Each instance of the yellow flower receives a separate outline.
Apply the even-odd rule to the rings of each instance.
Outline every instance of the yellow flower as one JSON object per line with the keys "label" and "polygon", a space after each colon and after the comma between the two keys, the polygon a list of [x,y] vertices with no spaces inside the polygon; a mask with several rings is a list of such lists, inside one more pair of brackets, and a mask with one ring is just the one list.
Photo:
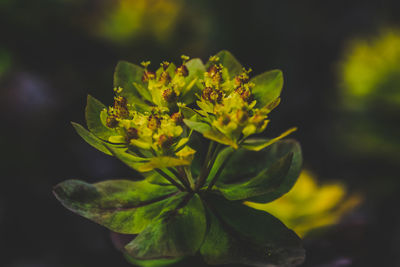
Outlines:
{"label": "yellow flower", "polygon": [[345,185],[337,182],[318,185],[316,180],[310,172],[303,170],[297,182],[290,192],[278,199],[270,203],[263,204],[248,202],[244,203],[253,208],[266,211],[278,218],[299,235],[304,236],[310,231],[316,228],[336,224],[344,215],[352,210],[360,204],[362,200],[361,196],[357,194],[348,195]]}

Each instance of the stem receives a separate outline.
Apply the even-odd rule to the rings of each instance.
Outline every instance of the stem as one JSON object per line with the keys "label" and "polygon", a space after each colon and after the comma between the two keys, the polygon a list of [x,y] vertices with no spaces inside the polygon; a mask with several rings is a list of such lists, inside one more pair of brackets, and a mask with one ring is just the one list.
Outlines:
{"label": "stem", "polygon": [[174,179],[167,174],[163,171],[160,169],[155,169],[155,171],[161,175],[166,179],[172,184],[178,188],[179,190],[184,191],[185,191],[185,188],[174,180]]}
{"label": "stem", "polygon": [[199,191],[198,190],[204,183],[207,176],[207,171],[210,159],[211,156],[215,145],[215,143],[214,141],[210,141],[208,149],[204,163],[199,176],[196,182],[196,184],[195,191]]}
{"label": "stem", "polygon": [[211,181],[206,190],[206,192],[210,191],[215,184],[219,177],[222,171],[225,167],[225,166],[231,157],[233,153],[228,156],[227,157],[223,163],[222,163],[217,172]]}
{"label": "stem", "polygon": [[194,181],[190,167],[191,166],[184,166],[184,171],[186,174],[186,178],[187,176],[190,186],[190,187],[194,189],[194,185],[195,185]]}
{"label": "stem", "polygon": [[194,191],[192,189],[186,173],[184,169],[184,167],[180,166],[178,167],[177,168],[179,173],[175,172],[176,174],[174,175],[179,175],[178,178],[181,182],[186,187],[189,192],[190,192]]}

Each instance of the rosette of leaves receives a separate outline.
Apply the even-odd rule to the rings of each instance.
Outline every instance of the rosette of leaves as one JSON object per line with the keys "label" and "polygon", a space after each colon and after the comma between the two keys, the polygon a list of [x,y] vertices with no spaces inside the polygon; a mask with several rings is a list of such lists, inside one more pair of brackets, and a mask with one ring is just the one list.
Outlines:
{"label": "rosette of leaves", "polygon": [[[295,140],[280,140],[292,130],[272,139],[250,139],[250,135],[262,132],[268,123],[267,115],[279,102],[279,97],[282,86],[282,75],[280,71],[270,71],[248,80],[249,71],[244,69],[228,51],[221,51],[204,65],[200,59],[190,59],[183,55],[183,63],[177,67],[171,63],[165,62],[154,72],[149,69],[149,62],[143,62],[143,68],[126,62],[118,62],[114,76],[115,98],[112,107],[107,107],[89,95],[86,110],[87,130],[81,125],[73,123],[76,130],[89,144],[108,155],[112,155],[144,176],[129,180],[110,180],[92,184],[77,180],[68,180],[56,186],[53,192],[63,205],[72,211],[104,226],[117,233],[137,235],[122,249],[130,261],[141,266],[165,266],[187,256],[201,255],[207,264],[243,264],[255,266],[295,266],[304,261],[304,250],[298,236],[272,215],[246,206],[243,202],[267,203],[273,201],[289,191],[296,181],[301,169],[302,160],[300,146]],[[227,116],[231,117],[228,123],[219,123]],[[208,148],[206,153],[200,153],[207,142]]]}

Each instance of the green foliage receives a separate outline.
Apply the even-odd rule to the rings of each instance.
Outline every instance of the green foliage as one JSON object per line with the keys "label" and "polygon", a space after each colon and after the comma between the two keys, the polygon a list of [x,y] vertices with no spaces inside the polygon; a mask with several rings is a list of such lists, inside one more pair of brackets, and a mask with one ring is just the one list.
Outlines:
{"label": "green foliage", "polygon": [[251,79],[251,80],[255,85],[252,92],[259,101],[257,105],[261,107],[267,106],[269,104],[279,97],[283,86],[283,73],[279,70],[272,70],[259,75]]}
{"label": "green foliage", "polygon": [[207,202],[211,219],[209,231],[201,249],[201,253],[205,259],[210,264],[214,264],[241,263],[256,266],[268,266],[268,264],[283,266],[293,266],[301,263],[304,258],[304,251],[301,245],[301,241],[294,232],[290,230],[277,219],[265,212],[261,212],[247,207],[238,202],[230,201],[215,195],[208,195]]}
{"label": "green foliage", "polygon": [[[249,136],[266,130],[269,112],[278,105],[283,80],[281,71],[269,71],[250,80],[250,70],[245,70],[233,55],[226,51],[221,51],[204,65],[200,59],[189,60],[184,55],[180,67],[166,61],[155,71],[148,70],[150,62],[142,62],[143,68],[127,62],[118,62],[114,76],[115,96],[113,106],[107,107],[89,95],[86,110],[87,130],[78,124],[72,123],[79,135],[88,143],[102,152],[115,157],[131,168],[144,174],[144,179],[139,181],[112,180],[91,184],[76,180],[68,180],[55,187],[54,194],[66,208],[121,234],[139,234],[123,249],[128,261],[141,266],[165,266],[186,257],[200,253],[208,264],[233,264],[295,266],[304,260],[304,251],[297,235],[271,215],[245,206],[242,201],[262,203],[273,201],[289,191],[297,180],[302,164],[300,144],[292,140],[280,140],[295,130],[295,127],[272,139],[254,139]],[[210,144],[206,154],[201,147],[208,138]],[[200,136],[204,137],[202,142],[194,141]]]}

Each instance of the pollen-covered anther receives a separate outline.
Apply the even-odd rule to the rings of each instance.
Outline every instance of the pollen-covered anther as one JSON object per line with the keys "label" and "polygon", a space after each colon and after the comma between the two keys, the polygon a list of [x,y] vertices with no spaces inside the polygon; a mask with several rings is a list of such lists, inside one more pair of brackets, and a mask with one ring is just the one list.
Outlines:
{"label": "pollen-covered anther", "polygon": [[148,121],[147,127],[152,130],[154,131],[155,130],[159,128],[161,124],[161,120],[157,115],[153,114],[149,116]]}
{"label": "pollen-covered anther", "polygon": [[163,135],[165,134],[161,135],[160,136],[157,142],[159,147],[165,150],[166,149],[168,149],[172,146],[173,142],[173,138],[171,136]]}
{"label": "pollen-covered anther", "polygon": [[215,90],[211,87],[205,87],[202,92],[202,97],[203,99],[213,103],[220,103],[222,99],[223,95],[222,91],[218,90]]}
{"label": "pollen-covered anther", "polygon": [[160,76],[158,81],[162,84],[165,85],[169,84],[171,80],[171,77],[167,71],[163,71]]}
{"label": "pollen-covered anther", "polygon": [[155,77],[155,73],[147,70],[145,70],[142,77],[142,82],[147,82],[154,79]]}
{"label": "pollen-covered anther", "polygon": [[240,96],[245,102],[250,103],[254,100],[253,96],[250,91],[251,90],[244,90],[240,95]]}
{"label": "pollen-covered anther", "polygon": [[126,141],[128,142],[133,139],[138,139],[139,137],[138,130],[136,128],[130,127],[126,132]]}
{"label": "pollen-covered anther", "polygon": [[119,122],[118,121],[116,116],[114,115],[109,115],[106,119],[106,126],[110,128],[115,128],[117,127]]}
{"label": "pollen-covered anther", "polygon": [[120,107],[126,107],[128,103],[126,99],[127,98],[125,98],[122,96],[118,96],[114,98],[114,106],[115,108]]}
{"label": "pollen-covered anther", "polygon": [[173,103],[176,102],[177,98],[177,95],[175,91],[171,88],[168,88],[163,91],[162,96],[165,101],[169,103]]}
{"label": "pollen-covered anther", "polygon": [[176,112],[171,115],[171,119],[175,122],[176,125],[182,125],[183,123],[183,114],[182,116],[181,112]]}
{"label": "pollen-covered anther", "polygon": [[182,75],[183,77],[187,77],[189,75],[189,71],[187,67],[185,66],[187,65],[182,65],[178,67],[175,72],[178,75]]}
{"label": "pollen-covered anther", "polygon": [[211,100],[210,95],[212,93],[213,89],[210,87],[205,87],[202,91],[202,98],[205,100],[211,101],[209,100]]}
{"label": "pollen-covered anther", "polygon": [[169,62],[165,61],[160,64],[164,71],[166,71],[168,68],[170,64]]}
{"label": "pollen-covered anther", "polygon": [[210,95],[210,99],[212,103],[221,103],[223,95],[223,92],[219,90],[213,90]]}
{"label": "pollen-covered anther", "polygon": [[114,98],[114,109],[118,117],[123,118],[127,118],[129,115],[129,111],[127,107],[128,102],[127,102],[126,98],[125,98],[121,96],[118,96]]}
{"label": "pollen-covered anther", "polygon": [[214,64],[208,68],[207,72],[209,76],[215,83],[219,83],[222,82],[222,65],[218,65]]}
{"label": "pollen-covered anther", "polygon": [[145,68],[144,72],[142,76],[142,82],[147,82],[153,79],[155,79],[155,75],[156,76],[154,72],[148,70],[148,66],[150,65],[150,61],[145,61],[147,62],[142,62],[141,65]]}

